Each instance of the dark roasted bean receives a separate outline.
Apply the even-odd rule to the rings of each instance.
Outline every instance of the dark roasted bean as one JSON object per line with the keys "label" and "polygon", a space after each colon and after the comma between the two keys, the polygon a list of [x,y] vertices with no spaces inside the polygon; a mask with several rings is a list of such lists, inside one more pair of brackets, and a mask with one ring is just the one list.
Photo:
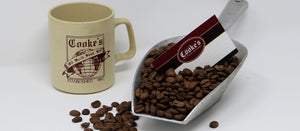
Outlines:
{"label": "dark roasted bean", "polygon": [[209,126],[212,128],[216,128],[220,125],[219,124],[217,121],[214,121],[210,122]]}
{"label": "dark roasted bean", "polygon": [[88,128],[90,124],[89,122],[85,122],[81,124],[81,127],[84,128]]}
{"label": "dark roasted bean", "polygon": [[77,123],[82,121],[82,117],[78,116],[77,116],[73,118],[72,121],[72,122]]}
{"label": "dark roasted bean", "polygon": [[88,109],[83,109],[82,112],[83,115],[89,115],[90,114],[90,110]]}
{"label": "dark roasted bean", "polygon": [[98,100],[97,100],[93,102],[92,101],[91,106],[94,108],[99,108],[101,106],[101,102]]}
{"label": "dark roasted bean", "polygon": [[136,106],[135,106],[134,110],[136,113],[140,113],[144,111],[145,109],[146,108],[142,105],[138,105]]}
{"label": "dark roasted bean", "polygon": [[69,114],[72,116],[80,116],[80,112],[76,110],[71,110]]}

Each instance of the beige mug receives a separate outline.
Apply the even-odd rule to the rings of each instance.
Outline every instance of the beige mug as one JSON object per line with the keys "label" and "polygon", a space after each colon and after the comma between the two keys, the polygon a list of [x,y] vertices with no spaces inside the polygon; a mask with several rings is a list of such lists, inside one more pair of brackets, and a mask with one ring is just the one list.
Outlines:
{"label": "beige mug", "polygon": [[[132,26],[128,20],[124,18],[114,18],[114,11],[109,7],[101,4],[84,2],[79,2],[75,3],[68,3],[54,7],[48,13],[49,21],[50,56],[51,66],[51,81],[53,86],[59,90],[70,93],[82,94],[99,92],[113,86],[115,75],[115,65],[118,61],[132,58],[135,54],[136,51],[135,40]],[[130,49],[125,53],[119,54],[115,54],[115,40],[114,35],[115,27],[121,24],[125,24],[128,30]]]}

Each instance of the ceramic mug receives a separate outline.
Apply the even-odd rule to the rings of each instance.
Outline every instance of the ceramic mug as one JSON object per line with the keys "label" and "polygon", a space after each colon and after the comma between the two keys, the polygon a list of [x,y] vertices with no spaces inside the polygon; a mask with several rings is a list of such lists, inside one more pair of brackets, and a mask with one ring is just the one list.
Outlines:
{"label": "ceramic mug", "polygon": [[[98,92],[107,89],[113,85],[115,76],[115,65],[118,61],[132,58],[135,54],[136,50],[135,41],[132,25],[126,18],[114,18],[114,11],[109,7],[101,4],[84,2],[79,2],[77,3],[68,3],[54,7],[48,13],[49,21],[50,56],[51,66],[51,81],[54,87],[62,91],[72,93],[81,94]],[[115,54],[115,27],[121,24],[125,24],[128,30],[130,49],[125,53],[119,54]]]}

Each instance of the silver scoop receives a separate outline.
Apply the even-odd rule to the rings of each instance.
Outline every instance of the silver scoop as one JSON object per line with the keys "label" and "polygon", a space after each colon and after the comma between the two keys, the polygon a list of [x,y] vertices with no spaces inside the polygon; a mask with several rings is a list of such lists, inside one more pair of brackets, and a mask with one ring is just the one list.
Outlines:
{"label": "silver scoop", "polygon": [[[244,62],[246,58],[248,53],[247,48],[238,42],[234,40],[233,41],[238,51],[239,52],[235,55],[238,57],[238,61],[239,63],[235,70],[217,87],[206,96],[199,102],[197,106],[195,106],[193,110],[187,115],[185,119],[181,121],[173,119],[169,119],[156,116],[151,116],[153,115],[143,113],[139,114],[134,112],[134,106],[135,108],[137,102],[137,98],[135,96],[135,92],[138,87],[139,89],[139,87],[141,80],[141,71],[145,68],[144,66],[144,62],[147,57],[147,56],[151,50],[160,48],[160,47],[168,45],[170,43],[176,43],[180,41],[181,39],[185,37],[186,36],[178,36],[176,37],[170,38],[162,41],[157,44],[150,49],[143,58],[139,65],[137,70],[135,74],[135,80],[133,84],[132,92],[131,97],[132,95],[132,111],[134,115],[144,117],[160,120],[179,124],[186,124],[205,111],[217,102],[221,97],[224,93],[235,76],[240,69]],[[248,2],[245,0],[229,0],[218,19],[220,20],[220,22],[224,28],[226,30],[230,29],[231,26],[236,22],[240,15],[244,13],[248,6]]]}

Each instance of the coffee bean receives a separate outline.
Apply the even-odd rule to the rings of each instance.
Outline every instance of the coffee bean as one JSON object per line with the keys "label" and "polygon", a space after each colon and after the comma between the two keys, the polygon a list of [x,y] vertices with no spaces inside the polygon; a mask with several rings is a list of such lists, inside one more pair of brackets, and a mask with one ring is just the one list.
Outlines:
{"label": "coffee bean", "polygon": [[97,100],[93,102],[92,101],[91,106],[94,108],[99,108],[101,106],[101,102],[98,100]]}
{"label": "coffee bean", "polygon": [[154,80],[155,76],[156,78],[157,72],[155,70],[153,73],[152,71],[149,75],[148,79],[153,80]]}
{"label": "coffee bean", "polygon": [[192,72],[190,69],[185,68],[184,70],[183,68],[183,72],[185,76],[192,76],[193,73]]}
{"label": "coffee bean", "polygon": [[184,83],[184,87],[189,90],[190,90],[194,89],[199,82],[197,81],[190,81],[192,82],[188,81],[185,81]]}
{"label": "coffee bean", "polygon": [[90,114],[90,110],[88,109],[83,109],[82,112],[83,115],[89,115]]}
{"label": "coffee bean", "polygon": [[154,60],[154,58],[149,58],[145,60],[144,65],[146,67],[150,66],[150,65]]}
{"label": "coffee bean", "polygon": [[204,94],[203,96],[203,92],[199,92],[196,94],[196,98],[201,98],[199,99],[203,98]]}
{"label": "coffee bean", "polygon": [[180,101],[178,102],[177,103],[176,101],[175,106],[180,108],[185,106],[185,103]]}
{"label": "coffee bean", "polygon": [[211,68],[211,66],[209,65],[205,65],[203,69],[205,70]]}
{"label": "coffee bean", "polygon": [[69,114],[72,116],[80,116],[80,112],[76,110],[71,110]]}
{"label": "coffee bean", "polygon": [[153,49],[155,50],[150,51],[148,55],[151,56],[153,56],[159,54],[159,50],[157,49]]}
{"label": "coffee bean", "polygon": [[[136,97],[140,97],[143,93],[143,90],[139,88],[138,90],[137,88],[135,95],[136,93]],[[117,104],[117,106],[118,106],[118,105]]]}
{"label": "coffee bean", "polygon": [[150,90],[154,90],[153,89],[152,83],[148,82],[146,83],[144,84],[146,85],[144,85],[146,89]]}
{"label": "coffee bean", "polygon": [[158,99],[159,100],[164,98],[164,93],[162,93],[158,91],[156,94],[156,99]]}
{"label": "coffee bean", "polygon": [[210,68],[206,68],[205,71],[207,72],[211,72],[215,70],[214,68],[208,67]]}
{"label": "coffee bean", "polygon": [[238,63],[237,62],[233,62],[229,64],[233,66],[233,67],[237,67],[238,65]]}
{"label": "coffee bean", "polygon": [[177,80],[173,77],[167,77],[166,80],[166,82],[171,83],[175,83],[176,81]]}
{"label": "coffee bean", "polygon": [[86,128],[86,129],[83,130],[85,131],[92,131],[94,130],[90,128]]}
{"label": "coffee bean", "polygon": [[84,128],[88,128],[90,124],[89,122],[85,122],[81,124],[81,127]]}
{"label": "coffee bean", "polygon": [[131,127],[130,126],[129,131],[137,131],[137,128],[133,127]]}
{"label": "coffee bean", "polygon": [[176,109],[172,108],[169,108],[168,110],[171,114],[175,115],[173,114],[178,114],[179,113]]}
{"label": "coffee bean", "polygon": [[156,88],[160,87],[160,83],[156,82],[154,84],[153,82],[153,87]]}
{"label": "coffee bean", "polygon": [[160,109],[163,109],[164,110],[168,108],[169,107],[165,105],[160,103],[157,103],[157,107]]}
{"label": "coffee bean", "polygon": [[138,105],[136,106],[135,106],[134,110],[136,113],[140,113],[144,111],[145,109],[146,108],[142,105]]}
{"label": "coffee bean", "polygon": [[103,105],[103,109],[104,107],[107,111],[111,111],[112,109],[112,107],[105,105]]}
{"label": "coffee bean", "polygon": [[206,84],[201,85],[201,87],[206,88],[210,86],[211,84],[210,80],[209,82],[205,83]]}
{"label": "coffee bean", "polygon": [[219,124],[217,121],[214,121],[210,122],[209,126],[212,128],[216,128],[220,125]]}
{"label": "coffee bean", "polygon": [[118,102],[114,102],[110,105],[113,107],[116,107],[120,104]]}
{"label": "coffee bean", "polygon": [[182,114],[177,114],[179,115],[174,115],[174,119],[179,120],[185,119],[183,118],[186,117]]}
{"label": "coffee bean", "polygon": [[144,107],[145,113],[150,114],[150,104],[149,103],[145,103],[145,109]]}
{"label": "coffee bean", "polygon": [[176,77],[175,77],[178,82],[180,82],[184,80],[183,76],[179,74],[180,75],[176,75]]}
{"label": "coffee bean", "polygon": [[157,112],[157,116],[162,117],[165,115],[165,111],[161,110],[158,110]]}
{"label": "coffee bean", "polygon": [[103,123],[96,123],[93,125],[94,129],[99,129],[104,128],[104,127]]}
{"label": "coffee bean", "polygon": [[150,95],[146,92],[144,93],[140,96],[140,99],[144,100],[148,98],[149,96]]}
{"label": "coffee bean", "polygon": [[138,116],[132,115],[132,119],[134,120],[138,120],[140,118]]}
{"label": "coffee bean", "polygon": [[123,128],[122,126],[122,131],[130,131],[128,127],[124,126]]}
{"label": "coffee bean", "polygon": [[96,113],[97,115],[101,117],[105,115],[108,111],[106,108],[101,108],[97,110]]}
{"label": "coffee bean", "polygon": [[197,76],[199,71],[200,70],[195,69],[194,71],[193,69],[192,76]]}
{"label": "coffee bean", "polygon": [[173,118],[172,112],[171,114],[169,111],[166,111],[165,113],[165,117],[170,119]]}
{"label": "coffee bean", "polygon": [[195,106],[196,106],[197,100],[199,99],[196,98],[194,98],[190,100],[189,103],[190,105]]}
{"label": "coffee bean", "polygon": [[200,84],[203,85],[208,82],[209,82],[209,79],[205,79],[201,81]]}
{"label": "coffee bean", "polygon": [[112,113],[106,113],[106,115],[104,121],[104,122],[109,123],[115,123],[116,121],[116,120],[113,115]]}
{"label": "coffee bean", "polygon": [[177,108],[175,109],[182,113],[187,113],[187,109],[185,108]]}
{"label": "coffee bean", "polygon": [[166,87],[170,87],[172,86],[172,83],[164,82],[160,84],[164,87],[165,87],[165,88],[157,88],[157,90],[162,89],[160,90],[164,90]]}
{"label": "coffee bean", "polygon": [[194,107],[187,102],[185,102],[185,108],[189,111],[191,111]]}
{"label": "coffee bean", "polygon": [[160,102],[162,104],[166,104],[170,102],[170,99],[168,98],[163,98],[165,99],[161,99]]}
{"label": "coffee bean", "polygon": [[150,109],[150,114],[152,115],[156,115],[157,111],[157,107],[153,104],[151,104]]}
{"label": "coffee bean", "polygon": [[96,124],[94,123],[99,123],[101,121],[99,117],[91,117],[90,120],[91,123]]}
{"label": "coffee bean", "polygon": [[100,117],[95,113],[91,113],[90,116],[93,117]]}
{"label": "coffee bean", "polygon": [[172,77],[176,76],[175,70],[173,68],[169,68],[166,72],[166,75],[170,77]]}
{"label": "coffee bean", "polygon": [[72,122],[77,123],[82,121],[82,117],[78,116],[77,116],[73,118],[72,121]]}
{"label": "coffee bean", "polygon": [[210,85],[209,88],[211,90],[215,89],[217,86],[214,86]]}

